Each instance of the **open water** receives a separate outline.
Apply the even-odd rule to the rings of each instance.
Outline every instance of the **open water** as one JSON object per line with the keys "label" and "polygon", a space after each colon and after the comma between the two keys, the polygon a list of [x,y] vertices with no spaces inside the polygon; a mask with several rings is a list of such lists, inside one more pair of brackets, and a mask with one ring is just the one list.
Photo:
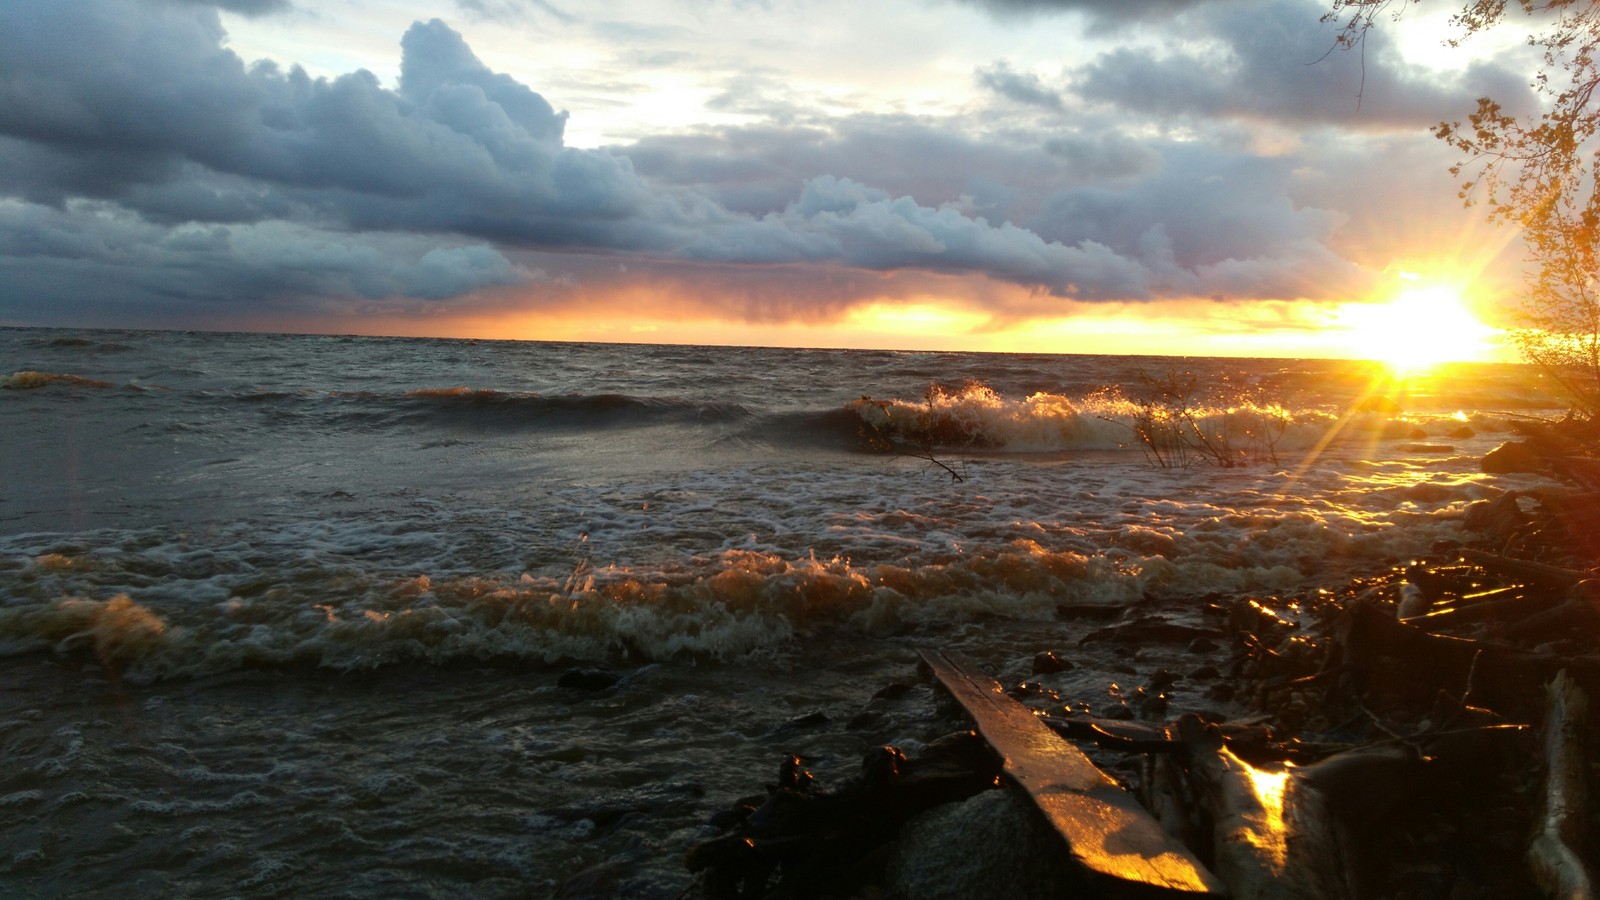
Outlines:
{"label": "open water", "polygon": [[[849,772],[862,749],[891,741],[913,749],[950,728],[915,675],[917,647],[954,647],[1002,669],[1050,648],[1080,660],[1066,687],[1093,706],[1168,657],[1161,648],[1077,646],[1087,632],[1137,610],[1185,620],[1216,595],[1278,596],[1381,571],[1459,537],[1464,507],[1518,482],[1483,477],[1477,462],[1519,416],[1560,413],[1524,367],[1455,365],[1405,379],[1371,363],[723,348],[164,332],[0,329],[0,894],[11,896],[676,896],[688,879],[680,860],[712,812],[768,781],[783,753],[804,752],[821,771]],[[1162,465],[1135,438],[1151,379],[1195,377],[1194,415],[1236,466]],[[573,685],[579,670],[600,672],[599,690]],[[1180,682],[1174,702],[1202,702]]]}

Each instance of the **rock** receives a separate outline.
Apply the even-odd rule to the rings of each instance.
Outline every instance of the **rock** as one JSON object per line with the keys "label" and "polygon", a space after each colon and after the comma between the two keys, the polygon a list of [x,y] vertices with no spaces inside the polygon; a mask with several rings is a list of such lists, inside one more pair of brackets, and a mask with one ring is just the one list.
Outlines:
{"label": "rock", "polygon": [[1400,404],[1388,397],[1379,395],[1363,399],[1353,407],[1357,411],[1368,412],[1395,413],[1401,410]]}
{"label": "rock", "polygon": [[793,717],[770,731],[768,736],[782,736],[804,731],[814,730],[828,725],[830,720],[826,713],[819,710]]}
{"label": "rock", "polygon": [[615,686],[620,680],[620,675],[601,669],[582,668],[569,670],[557,678],[557,687],[586,691],[601,691]]}
{"label": "rock", "polygon": [[1022,682],[1006,690],[1007,694],[1017,700],[1023,700],[1031,698],[1043,698],[1056,701],[1061,700],[1058,692],[1046,688],[1038,682]]}
{"label": "rock", "polygon": [[893,700],[904,696],[915,690],[915,686],[911,684],[900,682],[890,684],[874,693],[871,699],[876,700]]}
{"label": "rock", "polygon": [[1063,863],[1068,854],[1057,836],[1048,829],[1026,800],[1007,790],[988,790],[961,802],[945,804],[907,822],[890,850],[886,866],[886,880],[890,895],[908,900],[1009,900],[1016,897],[1047,898],[1068,896],[1076,878]]}
{"label": "rock", "polygon": [[1486,454],[1481,463],[1482,470],[1487,473],[1499,474],[1523,472],[1537,472],[1541,470],[1540,459],[1528,442],[1518,442],[1514,441],[1505,443]]}
{"label": "rock", "polygon": [[1074,664],[1070,661],[1060,657],[1053,651],[1045,651],[1035,655],[1031,669],[1033,674],[1050,674],[1073,670]]}
{"label": "rock", "polygon": [[1109,704],[1100,710],[1099,717],[1108,719],[1121,720],[1127,720],[1135,718],[1134,712],[1126,702],[1120,701],[1113,704]]}
{"label": "rock", "polygon": [[1464,424],[1455,428],[1448,432],[1449,437],[1457,439],[1464,439],[1474,437],[1477,433],[1469,426]]}

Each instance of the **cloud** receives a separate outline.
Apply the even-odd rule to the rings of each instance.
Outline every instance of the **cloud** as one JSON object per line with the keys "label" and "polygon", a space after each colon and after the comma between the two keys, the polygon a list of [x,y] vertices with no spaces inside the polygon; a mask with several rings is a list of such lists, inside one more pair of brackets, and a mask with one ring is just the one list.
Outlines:
{"label": "cloud", "polygon": [[532,12],[537,11],[561,23],[570,24],[577,22],[578,18],[546,0],[455,0],[457,8],[469,17],[474,19],[507,23],[520,21],[529,18]]}
{"label": "cloud", "polygon": [[168,0],[183,5],[213,7],[253,18],[289,10],[293,5],[291,0]]}
{"label": "cloud", "polygon": [[665,250],[679,241],[674,231],[724,214],[702,201],[665,196],[641,182],[625,158],[562,146],[565,117],[534,91],[482,65],[456,33],[437,20],[412,26],[403,39],[400,88],[389,90],[364,70],[327,80],[265,62],[249,66],[222,45],[223,33],[214,13],[102,0],[22,1],[0,8],[0,131],[8,148],[42,164],[30,184],[9,186],[21,196],[47,201],[73,195],[115,200],[143,213],[141,203],[157,197],[156,216],[171,215],[172,188],[196,181],[256,187],[254,203],[235,205],[239,216],[280,214],[284,210],[349,229],[449,232],[531,246],[558,245]]}
{"label": "cloud", "polygon": [[1001,18],[1068,13],[1078,13],[1088,16],[1098,24],[1107,25],[1123,24],[1156,18],[1166,18],[1203,3],[1224,2],[1229,0],[961,0],[961,2],[978,7]]}
{"label": "cloud", "polygon": [[975,71],[975,80],[978,84],[1020,104],[1036,106],[1058,111],[1065,107],[1060,93],[1046,86],[1037,75],[1030,73],[1018,73],[1011,69],[1009,63],[1001,61]]}
{"label": "cloud", "polygon": [[1159,164],[1159,156],[1145,144],[1111,127],[1090,122],[977,135],[963,132],[963,121],[946,118],[866,114],[802,125],[759,124],[646,137],[624,150],[638,172],[653,182],[692,191],[740,213],[757,216],[780,211],[793,202],[800,184],[827,174],[880,188],[894,196],[908,196],[925,205],[965,202],[966,211],[997,223],[1026,214],[1026,208],[1040,196],[1070,185],[1122,180],[1148,173]]}
{"label": "cloud", "polygon": [[47,309],[80,301],[84,285],[99,285],[111,303],[145,302],[165,312],[200,307],[251,305],[268,298],[302,300],[331,296],[441,300],[490,288],[533,284],[544,276],[514,263],[492,247],[411,235],[351,236],[278,221],[233,225],[191,223],[173,227],[155,224],[112,204],[77,200],[60,209],[16,200],[0,201],[0,314],[25,313],[29,305]]}
{"label": "cloud", "polygon": [[1314,297],[1358,289],[1368,275],[1330,248],[1338,231],[1347,225],[1346,216],[1330,207],[1295,201],[1292,188],[1297,175],[1320,164],[1318,154],[1269,158],[1228,152],[1187,142],[1173,142],[1160,146],[1161,167],[1147,176],[1121,186],[1089,185],[1054,192],[1045,199],[1041,212],[1024,224],[1044,238],[1065,244],[1093,238],[1121,255],[1139,260],[1177,294],[1237,298]]}
{"label": "cloud", "polygon": [[[1368,33],[1363,50],[1346,52],[1334,49],[1334,31],[1313,27],[1326,7],[1311,0],[1290,2],[1217,4],[1184,18],[1183,41],[1158,50],[1145,46],[1119,48],[1103,55],[1075,72],[1075,91],[1080,97],[1155,116],[1207,121],[1223,116],[1304,125],[1335,123],[1366,128],[1421,128],[1472,110],[1476,98],[1491,93],[1513,113],[1532,109],[1533,97],[1521,77],[1492,62],[1478,62],[1460,75],[1442,75],[1403,62],[1389,32],[1377,28]],[[1207,49],[1193,49],[1198,41]]]}
{"label": "cloud", "polygon": [[[269,62],[247,64],[229,49],[215,9],[113,0],[15,0],[0,7],[0,192],[0,261],[13,287],[54,283],[53,295],[126,282],[134,294],[167,304],[296,303],[315,296],[435,301],[539,281],[539,274],[510,261],[529,251],[665,261],[732,270],[805,266],[982,277],[1020,286],[1039,295],[1095,300],[1203,295],[1296,296],[1295,291],[1329,291],[1360,273],[1327,248],[1337,216],[1289,203],[1283,176],[1252,189],[1250,153],[1202,158],[1178,144],[1137,140],[1087,115],[1041,128],[962,135],[956,121],[892,115],[783,126],[769,124],[647,139],[627,147],[591,151],[564,144],[568,115],[528,86],[483,64],[459,34],[439,20],[415,23],[401,38],[400,81],[390,88],[364,69],[327,79]],[[981,76],[1014,99],[1055,108],[1040,80],[995,65]]]}

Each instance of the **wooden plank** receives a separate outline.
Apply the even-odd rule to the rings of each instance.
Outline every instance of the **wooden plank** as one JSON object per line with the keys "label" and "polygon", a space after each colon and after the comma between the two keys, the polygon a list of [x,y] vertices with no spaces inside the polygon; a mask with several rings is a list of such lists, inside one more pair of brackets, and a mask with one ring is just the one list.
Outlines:
{"label": "wooden plank", "polygon": [[1003,757],[1005,774],[1035,803],[1065,842],[1074,861],[1086,872],[1145,890],[1155,889],[1193,896],[1222,896],[1227,888],[1162,828],[1142,806],[1073,745],[1059,737],[1025,707],[1006,696],[999,684],[965,661],[939,650],[922,650],[921,655],[941,683],[974,719],[980,734]]}

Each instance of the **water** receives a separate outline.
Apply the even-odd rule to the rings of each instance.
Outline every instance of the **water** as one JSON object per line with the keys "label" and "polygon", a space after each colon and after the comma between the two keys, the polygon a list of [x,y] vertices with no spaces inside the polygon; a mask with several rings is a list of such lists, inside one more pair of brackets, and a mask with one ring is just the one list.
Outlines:
{"label": "water", "polygon": [[[682,850],[708,835],[706,816],[765,780],[783,752],[804,751],[822,771],[848,772],[864,748],[891,741],[913,748],[950,728],[925,685],[893,698],[872,696],[891,682],[916,683],[915,649],[949,646],[1005,669],[1045,648],[1068,648],[1080,664],[1070,683],[1086,702],[1105,700],[1108,681],[1174,661],[1170,648],[1077,648],[1082,635],[1128,608],[1197,618],[1206,595],[1277,595],[1377,572],[1458,536],[1464,506],[1515,482],[1487,482],[1476,460],[1506,437],[1508,418],[1554,411],[1536,379],[1517,366],[1457,366],[1403,381],[1368,363],[750,349],[262,335],[12,329],[0,331],[0,739],[0,893],[11,895],[675,896],[683,885]],[[1197,408],[1256,458],[1237,468],[1155,466],[1134,438],[1143,380],[1186,371],[1197,376]],[[561,673],[586,666],[622,678],[598,693],[558,686]]]}

